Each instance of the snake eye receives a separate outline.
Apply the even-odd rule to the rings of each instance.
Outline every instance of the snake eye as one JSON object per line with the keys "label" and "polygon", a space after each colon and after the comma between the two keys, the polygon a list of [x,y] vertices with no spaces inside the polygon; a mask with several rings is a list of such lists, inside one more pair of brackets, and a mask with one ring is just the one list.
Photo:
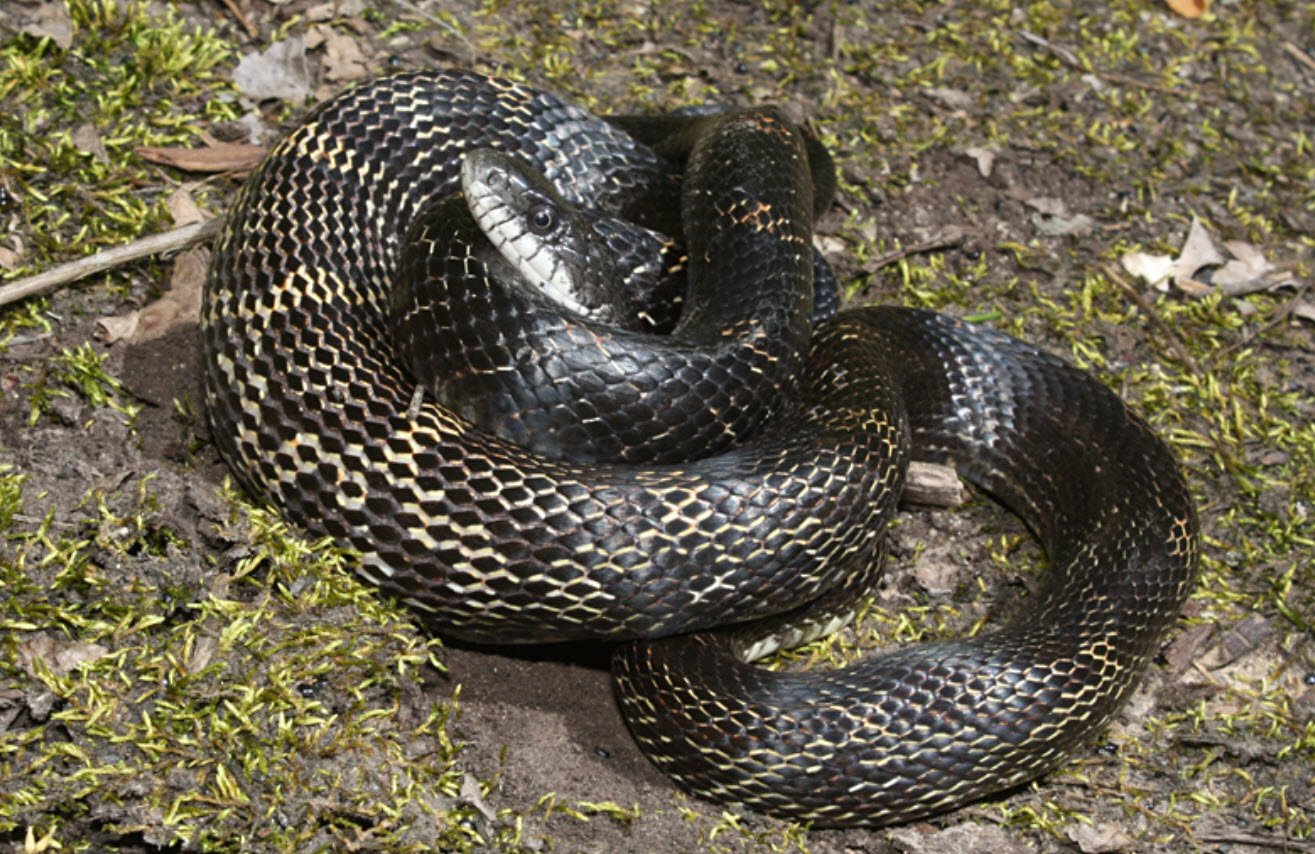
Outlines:
{"label": "snake eye", "polygon": [[547,235],[557,226],[558,218],[555,209],[550,204],[538,204],[529,211],[527,223],[530,229],[534,234],[541,236]]}

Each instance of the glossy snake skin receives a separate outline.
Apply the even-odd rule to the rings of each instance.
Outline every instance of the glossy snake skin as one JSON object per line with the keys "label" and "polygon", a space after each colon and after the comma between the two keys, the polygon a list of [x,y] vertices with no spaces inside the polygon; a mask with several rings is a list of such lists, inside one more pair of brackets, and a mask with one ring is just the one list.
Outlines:
{"label": "glossy snake skin", "polygon": [[[801,289],[754,320],[720,319],[705,331],[732,361],[687,362],[633,393],[634,399],[697,386],[732,426],[713,452],[689,461],[633,464],[570,462],[530,453],[423,396],[396,352],[389,297],[407,234],[424,241],[423,212],[455,190],[461,151],[500,148],[537,166],[570,202],[640,220],[670,197],[671,166],[618,129],[548,95],[469,72],[433,71],[389,77],[348,92],[317,109],[270,154],[241,192],[215,251],[203,311],[207,403],[213,434],[225,459],[250,491],[274,501],[293,521],[361,551],[363,575],[416,608],[441,634],[475,641],[534,642],[584,637],[623,640],[616,658],[618,696],[632,730],[654,762],[694,793],[820,824],[889,823],[945,809],[1042,774],[1105,724],[1142,673],[1190,589],[1195,569],[1195,516],[1182,479],[1168,451],[1116,396],[1079,370],[1006,336],[927,312],[878,307],[844,312],[800,339],[795,325],[810,304],[807,189],[798,187],[798,143],[775,131],[774,153],[704,168],[721,150],[691,154],[682,206],[712,223],[705,246],[689,233],[692,280],[735,286],[751,275],[781,276]],[[825,674],[773,674],[739,662],[724,633],[685,634],[796,609],[872,568],[910,458],[948,461],[1018,512],[1038,534],[1053,563],[1047,584],[998,632],[964,641],[912,647]],[[777,391],[753,398],[747,382],[780,364],[799,377],[769,377]],[[567,332],[607,350],[608,331],[580,320]],[[487,324],[488,297],[470,296],[471,324]],[[683,422],[670,419],[642,440],[660,446]],[[764,180],[760,164],[796,173],[780,181]]]}

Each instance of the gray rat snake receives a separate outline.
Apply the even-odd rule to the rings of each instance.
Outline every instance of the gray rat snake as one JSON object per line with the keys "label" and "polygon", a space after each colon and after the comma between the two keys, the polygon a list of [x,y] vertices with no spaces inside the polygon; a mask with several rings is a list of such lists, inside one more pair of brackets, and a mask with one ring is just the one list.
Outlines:
{"label": "gray rat snake", "polygon": [[[554,320],[573,348],[563,358],[533,361],[516,331],[498,327],[524,311],[468,289],[438,302],[473,335],[490,330],[509,364],[533,363],[554,384],[574,364],[624,404],[597,406],[576,442],[627,431],[620,419],[649,408],[663,427],[634,435],[649,462],[584,462],[533,453],[422,395],[397,351],[391,285],[404,261],[423,275],[446,265],[480,273],[478,259],[446,248],[437,262],[406,244],[425,245],[425,211],[457,189],[461,153],[495,147],[535,166],[571,204],[639,220],[672,200],[672,166],[615,126],[546,94],[472,72],[430,71],[373,80],[320,106],[270,153],[241,191],[214,252],[202,315],[208,417],[221,454],[251,493],[274,500],[293,521],[360,551],[363,576],[413,607],[444,635],[476,641],[531,642],[591,637],[623,640],[614,660],[618,696],[632,731],[655,763],[694,793],[824,825],[896,822],[939,811],[1038,776],[1105,725],[1145,668],[1193,584],[1197,551],[1195,511],[1171,454],[1117,397],[1088,375],[1011,337],[930,312],[874,307],[843,312],[808,334],[810,198],[798,135],[768,110],[738,121],[755,153],[746,158],[739,142],[694,144],[678,203],[689,243],[691,290],[710,282],[745,286],[750,294],[693,302],[669,349],[628,363],[613,334],[585,317]],[[966,640],[915,646],[827,673],[773,674],[742,663],[723,627],[802,607],[862,574],[877,560],[909,457],[950,463],[1017,512],[1038,535],[1052,564],[1045,584],[1001,630]],[[660,402],[673,390],[703,398],[714,415],[702,415]],[[702,455],[676,463],[674,448],[701,446]],[[616,364],[652,373],[633,382]],[[788,289],[763,295],[764,278]],[[472,366],[498,357],[470,354]],[[761,377],[769,392],[748,390]]]}

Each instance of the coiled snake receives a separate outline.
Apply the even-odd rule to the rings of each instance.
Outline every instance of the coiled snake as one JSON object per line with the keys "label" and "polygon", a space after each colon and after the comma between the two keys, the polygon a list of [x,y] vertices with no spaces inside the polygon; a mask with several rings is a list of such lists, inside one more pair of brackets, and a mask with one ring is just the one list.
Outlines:
{"label": "coiled snake", "polygon": [[[570,203],[637,219],[670,200],[672,168],[616,127],[542,93],[474,73],[437,71],[394,76],[349,91],[317,109],[268,156],[240,193],[215,252],[204,300],[203,327],[208,411],[216,443],[247,489],[273,500],[296,522],[360,550],[365,577],[413,606],[443,634],[476,641],[527,642],[590,637],[623,640],[615,665],[618,694],[632,731],[655,762],[693,792],[820,824],[888,823],[942,810],[1041,774],[1107,722],[1151,657],[1193,582],[1196,555],[1194,510],[1171,455],[1138,418],[1093,378],[1013,338],[932,313],[882,307],[843,312],[808,335],[810,198],[798,135],[770,112],[732,121],[773,140],[771,154],[736,156],[734,144],[698,142],[687,166],[683,202],[692,282],[748,283],[752,297],[722,296],[682,318],[675,347],[639,364],[652,382],[621,380],[611,333],[584,318],[557,320],[575,355],[534,362],[549,377],[576,363],[628,402],[580,420],[585,443],[627,431],[615,421],[650,406],[661,428],[635,434],[652,463],[578,462],[534,454],[418,394],[395,349],[390,285],[403,261],[423,275],[454,264],[479,273],[473,259],[448,251],[439,262],[403,242],[426,243],[425,211],[456,189],[462,152],[495,147],[535,165]],[[773,674],[740,662],[721,633],[686,634],[798,608],[865,573],[877,557],[908,457],[948,462],[1017,511],[1039,536],[1053,564],[1045,585],[1002,630],[968,640],[917,646],[827,673]],[[532,362],[516,332],[500,327],[521,311],[468,290],[439,300],[454,322],[492,335],[511,363]],[[675,390],[702,396],[715,418],[664,409],[660,397]],[[674,447],[690,441],[711,450],[690,463],[671,462]],[[753,285],[766,277],[789,287],[766,296]],[[777,425],[757,435],[752,424],[762,415]],[[774,391],[749,391],[760,375]]]}

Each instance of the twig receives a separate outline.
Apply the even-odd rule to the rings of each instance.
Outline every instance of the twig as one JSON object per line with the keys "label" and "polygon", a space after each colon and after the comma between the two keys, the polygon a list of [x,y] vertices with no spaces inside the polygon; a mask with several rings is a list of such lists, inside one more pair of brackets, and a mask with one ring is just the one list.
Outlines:
{"label": "twig", "polygon": [[912,255],[960,245],[966,239],[966,232],[958,229],[952,229],[931,238],[880,256],[872,262],[864,266],[865,271],[870,274]]}
{"label": "twig", "polygon": [[1282,44],[1282,49],[1306,67],[1308,71],[1315,72],[1315,59],[1313,59],[1294,43],[1290,41],[1284,41]]}
{"label": "twig", "polygon": [[1151,90],[1164,94],[1174,94],[1174,90],[1165,86],[1114,73],[1101,71],[1084,65],[1072,51],[1026,30],[1017,30],[1018,35],[1026,41],[1047,50],[1063,64],[1085,74],[1090,74],[1113,83]]}
{"label": "twig", "polygon": [[242,11],[235,0],[219,0],[222,4],[238,22],[244,30],[250,39],[255,40],[259,38],[259,31],[246,16]]}
{"label": "twig", "polygon": [[1222,833],[1222,834],[1195,835],[1195,841],[1214,843],[1226,843],[1264,847],[1282,851],[1307,852],[1315,852],[1315,845],[1309,842],[1300,840],[1240,833]]}
{"label": "twig", "polygon": [[1133,284],[1124,279],[1112,266],[1106,264],[1101,267],[1106,275],[1128,295],[1146,315],[1150,321],[1166,338],[1168,344],[1175,354],[1193,374],[1200,374],[1198,366],[1190,352],[1176,331],[1162,319],[1150,303]]}
{"label": "twig", "polygon": [[1310,287],[1310,283],[1303,283],[1298,289],[1295,295],[1278,310],[1273,313],[1269,322],[1234,343],[1220,352],[1219,357],[1229,356],[1234,352],[1250,345],[1255,341],[1290,318],[1299,304],[1303,301]]}
{"label": "twig", "polygon": [[222,226],[223,218],[218,217],[146,237],[125,245],[111,248],[0,287],[0,306],[54,290],[63,285],[122,265],[135,260],[183,248],[192,244],[208,240],[217,234]]}

